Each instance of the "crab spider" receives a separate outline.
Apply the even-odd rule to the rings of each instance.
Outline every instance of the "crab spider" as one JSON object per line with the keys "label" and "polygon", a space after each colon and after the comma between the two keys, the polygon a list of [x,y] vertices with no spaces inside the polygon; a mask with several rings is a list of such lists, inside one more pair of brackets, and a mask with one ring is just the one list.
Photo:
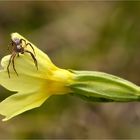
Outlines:
{"label": "crab spider", "polygon": [[[15,57],[18,56],[20,55],[18,54],[24,54],[25,52],[30,54],[32,58],[37,69],[38,71],[38,65],[37,61],[35,57],[35,52],[33,47],[30,43],[26,43],[26,41],[24,39],[16,38],[17,37],[11,39],[11,44],[13,48],[12,51],[9,61],[8,65],[7,66],[7,70],[9,78],[10,78],[10,74],[9,67],[12,62],[12,65],[15,72],[17,75],[18,77],[18,74],[15,67],[15,63],[14,60],[15,62]],[[23,47],[23,41],[25,45],[26,48],[26,46],[30,46],[33,51],[33,54],[32,52],[28,50]]]}

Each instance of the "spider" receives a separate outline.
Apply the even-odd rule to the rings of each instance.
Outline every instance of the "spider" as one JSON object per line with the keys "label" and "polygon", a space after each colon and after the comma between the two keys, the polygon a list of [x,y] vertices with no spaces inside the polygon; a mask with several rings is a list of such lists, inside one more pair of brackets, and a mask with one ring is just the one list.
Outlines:
{"label": "spider", "polygon": [[[30,54],[32,58],[37,69],[38,71],[38,65],[37,61],[35,57],[35,52],[33,46],[29,43],[25,43],[27,42],[23,39],[16,38],[12,38],[11,43],[12,47],[13,47],[10,59],[9,58],[9,62],[7,66],[7,70],[9,78],[10,78],[10,74],[9,67],[12,62],[12,64],[13,68],[17,76],[18,76],[18,74],[15,67],[15,62],[14,61],[16,56],[20,57],[19,56],[19,54],[24,54],[25,52]],[[24,44],[22,44],[24,41],[25,47],[30,46],[33,51],[33,53],[30,51],[26,49],[22,46]]]}

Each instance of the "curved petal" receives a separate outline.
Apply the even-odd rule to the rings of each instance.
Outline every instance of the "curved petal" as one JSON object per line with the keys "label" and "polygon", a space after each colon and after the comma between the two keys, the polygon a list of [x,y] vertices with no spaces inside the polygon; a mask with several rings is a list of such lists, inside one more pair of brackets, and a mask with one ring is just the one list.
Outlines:
{"label": "curved petal", "polygon": [[17,115],[22,113],[26,111],[40,106],[40,105],[50,96],[45,93],[45,92],[37,91],[39,92],[25,93],[27,94],[23,93],[25,94],[19,93],[15,94],[7,98],[3,101],[0,104],[0,114],[5,116],[6,117],[2,120],[5,121],[6,121]]}
{"label": "curved petal", "polygon": [[39,90],[43,85],[45,81],[45,80],[29,76],[21,74],[19,76],[15,75],[12,73],[13,76],[10,78],[9,79],[7,71],[0,71],[0,83],[1,85],[9,90],[13,91],[24,92],[22,93],[33,92]]}
{"label": "curved petal", "polygon": [[[15,64],[15,66],[16,70],[20,77],[20,74],[23,74],[28,75],[45,79],[46,78],[48,77],[46,76],[51,74],[53,70],[57,70],[58,68],[54,65],[46,54],[40,50],[34,45],[22,36],[17,33],[13,33],[11,36],[12,38],[16,37],[15,38],[23,39],[27,42],[26,43],[32,44],[31,45],[34,49],[35,53],[35,55],[32,49],[29,45],[25,46],[23,43],[23,47],[26,48],[24,49],[30,51],[35,57],[37,61],[38,67],[38,71],[36,66],[33,59],[30,53],[25,52],[24,54],[19,54],[19,58],[17,55],[14,60]],[[7,68],[10,58],[11,55],[7,55],[2,59],[1,64],[3,68],[4,71],[7,71]],[[15,71],[13,69],[13,64],[11,63],[9,68],[10,72],[11,78],[13,77],[12,75],[13,73],[15,77]]]}

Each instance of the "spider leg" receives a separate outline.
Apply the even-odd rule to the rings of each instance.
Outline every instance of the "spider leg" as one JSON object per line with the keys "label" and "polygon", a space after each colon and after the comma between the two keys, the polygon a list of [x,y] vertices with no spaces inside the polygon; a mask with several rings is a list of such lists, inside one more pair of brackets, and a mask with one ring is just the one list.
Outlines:
{"label": "spider leg", "polygon": [[10,78],[10,74],[9,67],[13,58],[14,54],[13,52],[10,57],[9,62],[7,66],[7,70],[9,78]]}
{"label": "spider leg", "polygon": [[[15,62],[14,62],[16,55],[16,53],[13,54],[12,62],[13,68],[17,76],[18,76],[18,74],[15,68]],[[18,55],[19,55],[19,54],[18,53]]]}
{"label": "spider leg", "polygon": [[20,39],[20,41],[21,45],[23,40],[26,45],[26,41],[23,39]]}
{"label": "spider leg", "polygon": [[34,52],[34,56],[35,54],[36,56],[35,51],[33,47],[30,43],[25,43],[27,42],[23,39],[20,39],[20,42],[21,44],[23,40],[26,46],[28,46],[29,45],[33,51]]}
{"label": "spider leg", "polygon": [[38,64],[36,59],[33,53],[27,50],[25,50],[23,51],[29,53],[34,61],[35,65],[38,71]]}
{"label": "spider leg", "polygon": [[34,56],[35,54],[36,56],[35,51],[33,47],[30,43],[27,43],[26,46],[28,46],[29,45],[32,49],[34,53]]}

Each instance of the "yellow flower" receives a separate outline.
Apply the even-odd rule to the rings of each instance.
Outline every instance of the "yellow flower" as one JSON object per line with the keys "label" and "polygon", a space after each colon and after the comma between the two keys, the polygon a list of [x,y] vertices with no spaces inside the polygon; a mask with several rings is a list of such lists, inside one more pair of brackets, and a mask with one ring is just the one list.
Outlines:
{"label": "yellow flower", "polygon": [[[89,101],[98,102],[121,102],[140,101],[140,87],[128,81],[113,75],[107,74],[102,72],[90,71],[76,71],[72,70],[70,71],[56,67],[51,61],[48,56],[26,39],[17,33],[11,34],[11,38],[21,39],[26,40],[22,45],[25,49],[33,53],[31,46],[33,47],[35,52],[35,57],[37,60],[37,65],[35,66],[34,60],[29,53],[20,54],[20,56],[15,58],[15,68],[18,74],[18,77],[15,71],[12,63],[9,68],[10,78],[7,71],[7,67],[9,63],[10,55],[4,57],[1,62],[3,69],[0,70],[0,84],[9,90],[17,92],[15,94],[7,98],[0,103],[0,114],[5,116],[4,121],[8,120],[17,115],[26,111],[40,106],[46,99],[52,95],[59,94],[65,94],[69,93],[78,97],[85,99]],[[26,45],[25,42],[32,45]],[[38,66],[38,71],[36,67],[36,66]],[[19,47],[21,46],[16,46]]]}
{"label": "yellow flower", "polygon": [[[33,47],[35,51],[35,56],[37,60],[38,64],[38,70],[37,70],[31,57],[29,53],[20,54],[20,56],[15,58],[15,67],[18,74],[18,77],[13,69],[12,63],[9,68],[10,72],[10,79],[8,76],[7,67],[11,55],[8,55],[3,58],[2,59],[1,64],[3,69],[0,70],[0,84],[8,90],[17,92],[17,93],[7,98],[3,101],[0,104],[0,114],[5,116],[6,117],[2,120],[4,121],[8,120],[17,115],[28,110],[38,107],[49,97],[52,95],[57,94],[63,94],[67,93],[71,89],[67,86],[73,81],[73,76],[75,75],[67,70],[61,69],[55,66],[51,61],[47,55],[40,50],[34,45],[22,36],[17,33],[12,33],[11,36],[13,38],[23,39],[27,42],[25,43],[30,43]],[[33,50],[29,47],[24,48],[32,52]]]}

